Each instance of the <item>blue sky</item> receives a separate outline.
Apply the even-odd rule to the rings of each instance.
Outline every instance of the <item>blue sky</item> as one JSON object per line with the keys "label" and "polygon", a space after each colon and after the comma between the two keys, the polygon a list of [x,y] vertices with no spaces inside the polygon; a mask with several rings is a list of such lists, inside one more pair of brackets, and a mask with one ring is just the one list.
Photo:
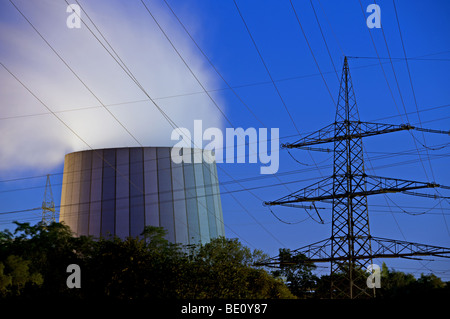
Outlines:
{"label": "blue sky", "polygon": [[[185,62],[177,54],[140,1],[80,1],[80,3],[145,89],[179,126],[192,128],[194,119],[202,119],[204,127],[279,128],[281,142],[294,142],[298,134],[287,112],[287,108],[302,135],[333,123],[339,83],[344,55],[358,58],[348,59],[361,120],[396,124],[409,123],[447,131],[450,123],[450,43],[449,39],[450,23],[446,15],[450,7],[449,1],[395,1],[405,51],[408,58],[408,70],[392,1],[376,1],[381,9],[381,29],[369,29],[366,24],[368,1],[293,0],[294,6],[306,36],[306,41],[289,1],[236,1],[267,68],[283,100],[279,96],[233,2],[196,0],[182,1],[166,0],[216,69],[211,66],[186,33],[162,0],[144,1]],[[64,64],[9,1],[0,0],[0,62],[92,147],[132,146],[137,144],[110,114],[114,114],[142,145],[170,145],[170,126],[83,24],[80,29],[67,29],[67,2],[14,0],[14,3],[73,71]],[[320,212],[325,224],[319,224],[302,209],[275,207],[273,213],[288,224],[281,222],[260,202],[274,200],[332,174],[332,159],[329,154],[311,153],[320,170],[316,169],[307,151],[293,150],[292,154],[301,164],[293,160],[285,150],[280,150],[280,168],[276,177],[260,174],[260,163],[218,163],[226,236],[239,239],[248,247],[261,249],[273,257],[281,247],[294,249],[329,237],[331,233],[331,205],[322,203]],[[34,97],[4,68],[0,68],[2,105],[0,111],[0,227],[12,229],[12,220],[38,222],[40,210],[20,211],[40,207],[47,174],[51,174],[55,203],[59,205],[64,153],[88,148]],[[449,136],[416,132],[398,132],[364,139],[366,172],[375,175],[450,185],[448,153]],[[450,204],[448,200],[438,200],[397,194],[369,196],[370,233],[375,236],[450,247]],[[450,280],[449,261],[427,257],[427,261],[385,260],[388,266],[417,274],[435,271],[437,275]],[[207,90],[216,103],[212,103],[202,88]],[[441,195],[450,196],[450,190],[440,190]],[[431,189],[423,192],[435,194]]]}

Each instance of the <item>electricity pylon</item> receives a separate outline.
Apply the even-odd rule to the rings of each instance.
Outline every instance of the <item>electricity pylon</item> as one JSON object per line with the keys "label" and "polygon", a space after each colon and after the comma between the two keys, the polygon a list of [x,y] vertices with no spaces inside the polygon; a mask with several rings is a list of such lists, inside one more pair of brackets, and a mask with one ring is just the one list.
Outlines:
{"label": "electricity pylon", "polygon": [[[364,137],[406,130],[417,130],[427,132],[449,134],[449,132],[419,128],[409,125],[398,125],[364,122],[360,121],[347,60],[345,57],[341,80],[335,122],[293,143],[282,144],[282,148],[290,149],[294,148],[321,151],[332,151],[327,149],[311,147],[311,145],[334,143],[334,163],[333,175],[307,187],[274,201],[264,202],[266,206],[282,205],[292,207],[296,203],[303,202],[332,201],[332,223],[331,238],[297,249],[292,253],[303,253],[309,262],[331,262],[331,298],[356,298],[364,296],[369,297],[375,295],[375,288],[368,289],[366,270],[374,258],[382,258],[420,256],[428,255],[439,256],[450,254],[450,248],[440,247],[374,237],[370,235],[367,201],[367,195],[400,192],[409,192],[416,189],[441,187],[438,184],[367,175],[364,166],[362,139]],[[271,266],[292,263],[281,255],[265,261],[264,265]]]}
{"label": "electricity pylon", "polygon": [[55,207],[51,186],[50,180],[50,176],[48,173],[47,177],[45,189],[44,194],[44,198],[42,204],[42,223],[45,225],[49,225],[50,223],[55,221]]}

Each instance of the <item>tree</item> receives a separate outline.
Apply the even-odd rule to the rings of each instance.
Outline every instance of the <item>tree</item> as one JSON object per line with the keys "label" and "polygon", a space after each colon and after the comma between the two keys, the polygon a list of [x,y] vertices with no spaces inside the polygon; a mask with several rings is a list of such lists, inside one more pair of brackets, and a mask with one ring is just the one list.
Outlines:
{"label": "tree", "polygon": [[29,266],[30,262],[29,260],[25,260],[18,256],[10,255],[6,258],[5,263],[0,262],[0,296],[20,295],[24,289],[26,285],[32,285],[41,286],[43,282],[43,278],[41,274],[36,272],[30,272]]}
{"label": "tree", "polygon": [[289,249],[280,249],[279,255],[283,264],[280,270],[274,271],[273,274],[275,277],[284,278],[289,289],[294,295],[300,298],[308,298],[312,296],[317,285],[318,277],[311,272],[317,267],[312,263],[307,261],[307,259],[305,255],[299,253],[293,256]]}
{"label": "tree", "polygon": [[41,284],[29,285],[17,291],[12,295],[20,295],[24,297],[38,296],[44,298],[46,294],[57,296],[72,295],[79,293],[75,290],[68,290],[66,284],[67,275],[66,270],[67,266],[72,263],[81,264],[84,254],[84,250],[89,250],[89,247],[92,243],[89,238],[79,238],[73,237],[69,227],[61,223],[54,222],[48,225],[40,223],[33,225],[26,223],[20,223],[16,222],[17,227],[13,233],[7,230],[0,233],[0,238],[2,243],[0,247],[0,259],[6,266],[5,262],[12,256],[16,256],[21,258],[23,262],[16,261],[16,269],[23,271],[27,267],[30,274],[34,276],[40,275],[42,278],[33,277],[36,282]]}
{"label": "tree", "polygon": [[394,270],[389,270],[385,263],[383,263],[381,273],[381,289],[377,289],[377,296],[380,298],[409,298],[413,297],[428,298],[450,296],[450,288],[439,278],[433,274],[426,275],[422,274],[417,280],[413,275]]}
{"label": "tree", "polygon": [[248,247],[244,247],[237,239],[227,239],[221,236],[204,245],[199,245],[191,250],[191,266],[192,274],[187,297],[190,298],[233,298],[237,299],[242,298],[250,299],[271,298],[292,298],[294,297],[280,280],[276,279],[271,276],[264,270],[253,265],[267,257],[259,250],[251,251]]}
{"label": "tree", "polygon": [[[160,227],[146,227],[140,237],[123,239],[117,237],[95,238],[85,236],[75,237],[66,225],[59,223],[31,225],[27,223],[17,223],[17,228],[14,233],[7,231],[0,232],[0,296],[28,298],[53,298],[76,300],[102,297],[117,300],[143,300],[161,298],[288,298],[294,297],[282,281],[273,277],[263,269],[252,266],[265,257],[260,250],[251,251],[236,239],[217,238],[206,244],[186,247],[170,243],[165,238],[166,232]],[[66,280],[69,275],[66,271],[68,264],[77,264],[81,270],[81,288],[70,289],[66,284]]]}

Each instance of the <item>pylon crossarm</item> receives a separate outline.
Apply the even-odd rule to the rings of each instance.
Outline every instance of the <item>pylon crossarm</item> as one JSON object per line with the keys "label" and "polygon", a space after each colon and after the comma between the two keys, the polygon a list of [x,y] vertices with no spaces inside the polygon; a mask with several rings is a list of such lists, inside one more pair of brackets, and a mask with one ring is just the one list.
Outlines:
{"label": "pylon crossarm", "polygon": [[359,254],[352,256],[332,256],[331,249],[332,243],[332,239],[327,239],[290,251],[292,257],[301,254],[307,258],[300,261],[293,261],[276,256],[258,263],[258,266],[278,267],[303,263],[340,262],[347,262],[351,260],[360,260],[380,258],[407,258],[415,256],[432,256],[450,258],[450,248],[391,239],[376,237],[366,237],[371,242],[372,254]]}
{"label": "pylon crossarm", "polygon": [[[298,148],[306,146],[328,143],[343,140],[370,136],[412,129],[415,127],[406,124],[399,125],[389,124],[355,121],[344,121],[333,123],[293,143],[283,144],[280,146],[283,148]],[[339,127],[343,127],[348,125],[349,129],[349,133],[345,130],[339,130]]]}
{"label": "pylon crossarm", "polygon": [[325,239],[318,242],[290,251],[289,251],[291,256],[303,255],[307,258],[300,261],[286,259],[279,255],[265,260],[258,263],[257,266],[277,267],[289,265],[293,265],[301,263],[310,263],[314,260],[319,259],[330,258],[331,246],[331,239]]}
{"label": "pylon crossarm", "polygon": [[358,177],[366,182],[367,188],[363,191],[358,191],[350,193],[347,192],[333,191],[333,179],[341,180],[345,180],[350,176],[342,175],[331,176],[320,181],[274,201],[264,202],[264,205],[268,206],[283,205],[301,202],[312,202],[325,200],[352,197],[350,198],[377,194],[392,193],[405,191],[424,188],[430,188],[439,187],[440,185],[433,183],[426,183],[422,182],[382,177],[379,176],[354,174],[353,178]]}
{"label": "pylon crossarm", "polygon": [[371,175],[365,175],[365,179],[367,187],[367,192],[371,193],[372,192],[380,193],[389,192],[399,192],[409,190],[427,188],[433,188],[441,186],[435,183],[430,183],[392,178],[383,177]]}
{"label": "pylon crossarm", "polygon": [[[290,149],[295,148],[302,148],[307,146],[328,143],[343,140],[366,137],[407,130],[415,130],[429,133],[444,134],[450,134],[450,131],[445,131],[416,127],[409,124],[400,124],[400,125],[380,123],[355,121],[342,121],[333,123],[315,132],[310,134],[299,140],[293,143],[281,144],[281,147]],[[339,129],[339,127],[349,127],[349,133],[343,129]],[[317,150],[324,151],[321,148]]]}
{"label": "pylon crossarm", "polygon": [[430,133],[442,134],[449,135],[450,135],[450,131],[437,130],[433,129],[424,128],[416,127],[412,127],[412,129],[419,131]]}
{"label": "pylon crossarm", "polygon": [[372,237],[372,244],[373,258],[393,258],[397,257],[420,256],[432,256],[445,257],[450,258],[450,248],[417,243],[383,238],[376,237]]}
{"label": "pylon crossarm", "polygon": [[[313,262],[346,261],[353,260],[359,260],[381,258],[397,258],[401,257],[405,258],[415,256],[433,256],[450,258],[450,248],[437,246],[404,241],[370,236],[371,237],[366,237],[370,242],[372,252],[368,254],[365,253],[361,254],[356,254],[352,256],[331,256],[327,259],[326,255],[321,255],[316,254],[317,257],[313,257],[308,261]],[[357,238],[360,240],[364,240],[364,238]]]}
{"label": "pylon crossarm", "polygon": [[335,124],[333,123],[325,127],[316,131],[293,143],[281,144],[281,148],[296,148],[302,146],[312,145],[326,143],[331,139],[335,132]]}
{"label": "pylon crossarm", "polygon": [[296,249],[291,252],[294,254],[301,254],[308,258],[309,260],[325,258],[329,258],[331,255],[331,239],[326,239],[297,249]]}
{"label": "pylon crossarm", "polygon": [[263,203],[266,206],[270,206],[283,205],[306,201],[313,202],[321,199],[324,197],[329,198],[333,198],[333,177],[329,177],[322,180],[304,188],[297,191],[289,195],[283,197],[277,200]]}

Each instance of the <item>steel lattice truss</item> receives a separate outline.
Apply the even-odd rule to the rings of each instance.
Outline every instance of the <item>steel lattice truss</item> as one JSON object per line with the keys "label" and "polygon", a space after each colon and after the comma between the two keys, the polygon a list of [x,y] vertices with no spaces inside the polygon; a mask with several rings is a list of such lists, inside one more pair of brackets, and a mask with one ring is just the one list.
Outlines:
{"label": "steel lattice truss", "polygon": [[[447,254],[450,254],[450,248],[416,243],[412,242],[375,237],[369,237],[365,239],[371,242],[372,254],[368,255],[354,255],[355,259],[395,258],[403,257],[404,258],[419,256],[432,256],[450,258]],[[292,256],[299,254],[305,255],[307,259],[303,262],[307,263],[316,262],[329,262],[340,258],[332,257],[331,251],[332,241],[330,238],[290,251]],[[288,260],[281,260],[278,256],[266,260],[260,264],[270,267],[278,267],[282,261],[285,265],[293,264]],[[339,260],[346,261],[346,257],[343,257]]]}
{"label": "steel lattice truss", "polygon": [[56,220],[55,215],[55,206],[54,202],[53,197],[50,180],[50,175],[47,175],[46,185],[45,188],[44,197],[42,205],[42,222],[44,225],[48,225]]}
{"label": "steel lattice truss", "polygon": [[[334,143],[334,158],[333,175],[320,181],[274,201],[263,203],[268,206],[282,205],[295,207],[295,203],[304,202],[311,202],[320,201],[332,201],[332,232],[330,238],[296,250],[292,253],[301,253],[307,257],[307,262],[331,262],[331,297],[336,298],[356,298],[362,296],[373,296],[376,290],[367,288],[365,271],[375,258],[405,257],[431,255],[444,257],[445,254],[450,254],[450,248],[440,247],[374,237],[370,235],[367,202],[367,196],[384,193],[405,192],[416,189],[440,187],[438,184],[374,176],[365,174],[362,138],[382,134],[412,129],[427,132],[448,134],[448,132],[419,128],[407,124],[400,125],[360,122],[348,64],[345,57],[340,87],[335,122],[291,144],[282,144],[283,148],[296,148],[323,151],[332,151],[327,149],[313,148],[308,146],[319,144]],[[278,256],[265,261],[263,265],[272,266],[293,263]]]}
{"label": "steel lattice truss", "polygon": [[353,178],[358,181],[360,185],[364,183],[366,184],[366,188],[362,189],[356,189],[352,192],[350,192],[341,187],[335,189],[333,188],[335,180],[341,181],[341,183],[349,178],[344,173],[343,175],[331,176],[277,200],[268,202],[264,202],[265,205],[272,206],[289,203],[322,201],[329,199],[336,199],[354,197],[395,192],[400,192],[417,189],[439,187],[439,184],[414,181],[391,178],[362,174],[353,174]]}
{"label": "steel lattice truss", "polygon": [[[379,123],[355,121],[339,121],[331,124],[315,132],[308,135],[294,143],[282,144],[282,148],[288,148],[288,149],[305,147],[311,145],[323,144],[343,140],[366,137],[389,133],[407,130],[414,130],[432,133],[446,134],[450,133],[447,131],[428,129],[417,127],[407,124],[403,124],[399,125]],[[344,129],[348,125],[350,131]],[[336,127],[342,128],[336,132]]]}

